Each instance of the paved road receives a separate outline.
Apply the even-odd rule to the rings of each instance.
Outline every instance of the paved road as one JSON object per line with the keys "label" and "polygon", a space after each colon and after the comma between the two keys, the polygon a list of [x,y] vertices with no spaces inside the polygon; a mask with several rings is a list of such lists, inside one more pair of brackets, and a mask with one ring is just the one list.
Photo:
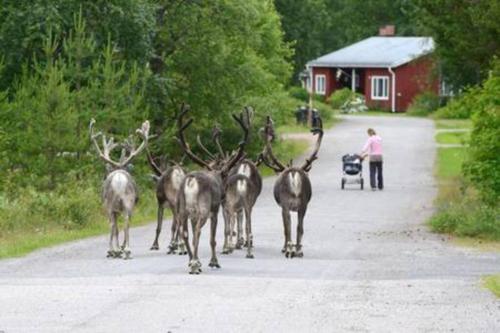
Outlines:
{"label": "paved road", "polygon": [[[480,253],[453,246],[441,236],[429,233],[423,223],[431,213],[436,190],[432,175],[435,150],[433,124],[430,120],[399,117],[348,117],[325,135],[320,159],[311,171],[314,195],[305,221],[304,258],[288,260],[279,252],[283,243],[280,213],[271,195],[272,179],[267,179],[255,209],[254,222],[255,260],[244,259],[244,251],[218,257],[223,269],[213,270],[207,268],[209,258],[208,231],[204,230],[201,249],[204,272],[199,276],[187,275],[187,257],[165,255],[165,246],[158,252],[148,251],[154,232],[154,225],[134,229],[130,235],[134,259],[130,261],[105,259],[107,237],[97,237],[39,251],[22,259],[0,261],[0,332],[190,332],[338,332],[343,331],[414,332],[500,332],[500,302],[480,286],[479,276],[500,271],[500,254]],[[366,127],[375,127],[384,137],[386,188],[383,192],[340,190],[340,155],[358,151],[364,140]],[[222,243],[222,228],[218,228],[219,250]],[[162,238],[165,245],[166,232]]]}

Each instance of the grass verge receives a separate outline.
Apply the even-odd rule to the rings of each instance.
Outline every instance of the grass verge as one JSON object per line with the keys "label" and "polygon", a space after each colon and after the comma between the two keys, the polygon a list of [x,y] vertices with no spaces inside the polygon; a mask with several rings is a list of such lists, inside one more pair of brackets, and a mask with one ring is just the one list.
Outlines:
{"label": "grass verge", "polygon": [[[85,223],[77,224],[71,222],[71,214],[62,208],[58,219],[48,214],[30,214],[17,211],[25,208],[23,206],[11,207],[11,212],[18,215],[19,219],[28,220],[21,225],[10,227],[2,226],[0,237],[0,258],[17,257],[25,255],[40,248],[52,246],[66,242],[102,234],[109,232],[108,221],[98,201],[99,197],[98,193],[94,193],[96,197],[87,197],[84,195],[89,193],[84,191],[81,200],[89,200],[89,205],[81,210],[87,210],[89,215],[85,218]],[[153,191],[143,194],[132,218],[132,227],[146,224],[154,220],[156,213],[156,200],[153,196]],[[42,209],[53,210],[55,207],[47,207]],[[73,207],[72,210],[78,210],[78,207]],[[89,212],[87,208],[96,210]],[[32,206],[25,209],[32,210]],[[16,218],[11,215],[11,220]],[[5,215],[0,218],[8,217]]]}
{"label": "grass verge", "polygon": [[436,128],[439,129],[471,129],[472,127],[472,123],[470,119],[437,119],[435,120]]}
{"label": "grass verge", "polygon": [[461,173],[462,165],[465,159],[466,155],[466,149],[461,147],[455,148],[438,148],[437,153],[437,164],[436,171],[439,182],[446,181],[446,182],[453,181],[457,181],[453,178],[459,177]]}
{"label": "grass verge", "polygon": [[443,144],[459,144],[466,145],[469,140],[470,136],[470,132],[468,131],[460,131],[456,132],[443,132],[436,134],[435,138],[438,143]]}
{"label": "grass verge", "polygon": [[500,275],[490,275],[492,276],[487,276],[483,278],[483,285],[498,297],[500,298]]}
{"label": "grass verge", "polygon": [[[500,249],[500,242],[500,232],[499,209],[488,205],[481,201],[472,186],[464,187],[462,172],[462,167],[467,155],[467,147],[459,147],[455,148],[438,148],[435,170],[438,186],[438,195],[436,199],[436,211],[429,221],[430,228],[435,232],[451,234],[459,238],[455,241],[459,244],[485,250],[496,251]],[[442,125],[449,126],[457,122],[455,120],[445,122],[441,121]],[[464,120],[458,124],[464,125]]]}

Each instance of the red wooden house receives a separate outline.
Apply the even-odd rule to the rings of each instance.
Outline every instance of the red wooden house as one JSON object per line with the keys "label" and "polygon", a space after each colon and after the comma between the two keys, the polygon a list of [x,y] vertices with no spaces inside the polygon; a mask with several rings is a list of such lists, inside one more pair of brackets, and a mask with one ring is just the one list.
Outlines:
{"label": "red wooden house", "polygon": [[[434,49],[434,43],[431,37],[403,37],[387,36],[387,31],[381,30],[381,36],[371,37],[308,62],[306,66],[309,73],[308,88],[313,90],[314,94],[323,95],[327,98],[336,90],[346,87],[363,94],[369,107],[390,110],[394,112],[406,111],[415,96],[427,91],[439,94],[439,80],[435,70],[435,64],[430,55]],[[389,35],[394,32],[394,28],[388,25]]]}

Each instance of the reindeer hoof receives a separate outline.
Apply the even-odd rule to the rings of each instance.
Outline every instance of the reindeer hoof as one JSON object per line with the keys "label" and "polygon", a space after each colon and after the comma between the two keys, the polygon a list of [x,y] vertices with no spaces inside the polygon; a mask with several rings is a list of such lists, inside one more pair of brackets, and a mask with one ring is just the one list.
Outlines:
{"label": "reindeer hoof", "polygon": [[157,244],[153,244],[150,249],[151,251],[155,250],[159,250],[159,245]]}
{"label": "reindeer hoof", "polygon": [[127,260],[132,259],[131,252],[130,250],[123,250],[124,257],[122,258],[125,260]]}
{"label": "reindeer hoof", "polygon": [[115,256],[115,251],[109,250],[107,253],[106,257],[109,258],[114,258]]}
{"label": "reindeer hoof", "polygon": [[225,246],[222,251],[222,254],[226,254],[225,255],[229,254],[233,252],[233,248],[232,248],[229,246]]}
{"label": "reindeer hoof", "polygon": [[199,274],[202,272],[201,267],[201,262],[198,260],[190,260],[189,264],[188,265],[190,268],[189,274]]}
{"label": "reindeer hoof", "polygon": [[249,252],[246,256],[246,258],[250,259],[254,259],[254,255],[250,253]]}
{"label": "reindeer hoof", "polygon": [[218,260],[213,260],[209,263],[209,267],[214,268],[221,268],[221,267],[217,261]]}
{"label": "reindeer hoof", "polygon": [[235,247],[237,249],[242,249],[242,247],[244,244],[245,243],[243,238],[241,238],[237,240]]}
{"label": "reindeer hoof", "polygon": [[286,247],[284,247],[281,249],[281,253],[285,253],[286,251]]}
{"label": "reindeer hoof", "polygon": [[302,250],[298,250],[300,251],[296,251],[292,252],[292,257],[301,258],[303,257],[303,253]]}

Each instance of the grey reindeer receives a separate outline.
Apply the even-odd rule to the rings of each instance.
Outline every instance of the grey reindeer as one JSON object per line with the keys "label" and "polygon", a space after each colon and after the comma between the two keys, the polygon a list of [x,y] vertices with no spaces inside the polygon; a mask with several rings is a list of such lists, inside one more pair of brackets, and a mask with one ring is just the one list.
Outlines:
{"label": "grey reindeer", "polygon": [[[261,162],[261,157],[260,155],[255,163],[249,159],[244,159],[234,166],[230,171],[224,186],[223,214],[225,225],[223,254],[227,254],[232,253],[234,248],[241,249],[244,244],[247,248],[247,258],[254,258],[252,251],[253,249],[253,239],[251,223],[252,210],[255,203],[262,190],[262,178],[257,167]],[[218,150],[218,155],[213,154],[203,145],[199,136],[197,138],[198,144],[202,149],[212,160],[214,164],[221,163],[231,157],[228,153],[224,151],[220,142],[221,130],[217,125],[213,130],[212,138]],[[245,107],[241,118],[244,122],[246,127],[250,129],[250,120],[253,109],[249,107]],[[246,241],[243,237],[243,217],[245,217],[245,229]],[[236,236],[236,242],[232,241],[234,236]],[[237,233],[234,231],[237,223]]]}
{"label": "grey reindeer", "polygon": [[[316,143],[313,151],[300,167],[293,166],[292,161],[286,166],[279,161],[273,153],[271,143],[274,133],[272,119],[268,116],[264,132],[266,145],[262,155],[265,164],[279,174],[274,186],[274,198],[282,210],[282,216],[284,228],[284,245],[282,251],[287,258],[299,257],[303,257],[302,244],[302,239],[304,231],[304,219],[307,209],[307,207],[312,195],[312,188],[308,173],[311,170],[312,164],[317,158],[323,135],[322,124],[320,119],[318,128],[314,128],[310,131],[315,135],[318,135]],[[295,244],[292,243],[291,232],[291,216],[290,212],[297,212],[298,218],[296,240]]]}
{"label": "grey reindeer", "polygon": [[[262,189],[262,179],[256,165],[251,160],[245,159],[232,168],[225,184],[225,199],[223,205],[223,209],[225,224],[225,234],[223,250],[223,254],[231,253],[233,249],[233,238],[235,224],[237,224],[236,242],[234,248],[240,249],[244,244],[247,248],[246,258],[255,258],[252,252],[253,248],[253,243],[252,224],[251,219],[253,207]],[[243,214],[245,218],[245,242],[243,238]]]}
{"label": "grey reindeer", "polygon": [[[131,259],[131,252],[129,246],[129,229],[131,217],[135,206],[138,200],[138,189],[134,180],[126,168],[136,156],[140,154],[146,147],[148,142],[150,125],[149,121],[145,121],[140,128],[136,130],[136,134],[143,140],[137,149],[131,137],[123,143],[115,143],[112,137],[108,140],[102,132],[94,133],[95,120],[92,119],[89,126],[90,134],[90,138],[99,156],[106,164],[108,173],[103,183],[102,190],[102,199],[110,221],[110,232],[109,249],[107,253],[107,257],[118,258],[124,255],[124,259]],[[124,240],[120,248],[119,241],[118,216],[124,212]],[[110,155],[113,149],[121,146],[121,157],[119,162],[113,160]],[[98,137],[102,137],[102,151],[97,141]]]}
{"label": "grey reindeer", "polygon": [[147,150],[147,158],[150,166],[155,174],[154,176],[156,183],[156,195],[158,207],[157,212],[157,225],[155,238],[150,250],[159,250],[159,237],[162,229],[164,210],[166,208],[170,208],[172,212],[171,239],[170,243],[168,247],[167,254],[173,254],[176,250],[179,255],[187,254],[184,243],[179,238],[179,225],[177,209],[177,196],[183,180],[186,174],[184,170],[180,164],[175,163],[164,170],[155,162],[149,150]]}
{"label": "grey reindeer", "polygon": [[[241,161],[230,170],[225,186],[225,199],[223,203],[223,209],[225,224],[225,234],[223,250],[222,254],[227,254],[233,252],[233,244],[235,249],[241,249],[244,244],[247,248],[246,258],[255,258],[252,252],[253,248],[253,240],[251,219],[253,207],[262,190],[262,178],[257,167],[261,162],[261,155],[255,163],[249,159],[244,159]],[[246,107],[242,119],[246,119],[246,126],[250,128],[250,114],[254,111]],[[220,131],[215,137],[216,144],[219,149],[219,154],[224,155],[222,147],[219,141]],[[234,229],[237,224],[236,240],[235,245],[233,241]],[[243,215],[245,220],[245,240],[243,237]]]}
{"label": "grey reindeer", "polygon": [[[189,119],[185,124],[183,120],[184,115],[189,111],[189,107],[183,103],[178,120],[178,133],[177,138],[180,145],[184,152],[192,161],[205,169],[201,171],[196,171],[188,173],[182,182],[177,201],[177,207],[182,235],[189,257],[190,274],[201,274],[201,263],[198,257],[198,249],[201,232],[201,228],[205,225],[208,219],[210,219],[210,243],[212,256],[208,267],[220,268],[216,254],[216,232],[218,220],[218,213],[224,194],[224,182],[230,169],[239,161],[244,157],[244,148],[248,139],[248,129],[243,122],[242,117],[233,116],[243,130],[243,139],[239,144],[238,149],[233,153],[229,159],[219,163],[210,163],[202,159],[193,153],[185,139],[184,132],[192,123],[194,119]],[[189,243],[188,220],[190,220],[193,234],[193,250]]]}

